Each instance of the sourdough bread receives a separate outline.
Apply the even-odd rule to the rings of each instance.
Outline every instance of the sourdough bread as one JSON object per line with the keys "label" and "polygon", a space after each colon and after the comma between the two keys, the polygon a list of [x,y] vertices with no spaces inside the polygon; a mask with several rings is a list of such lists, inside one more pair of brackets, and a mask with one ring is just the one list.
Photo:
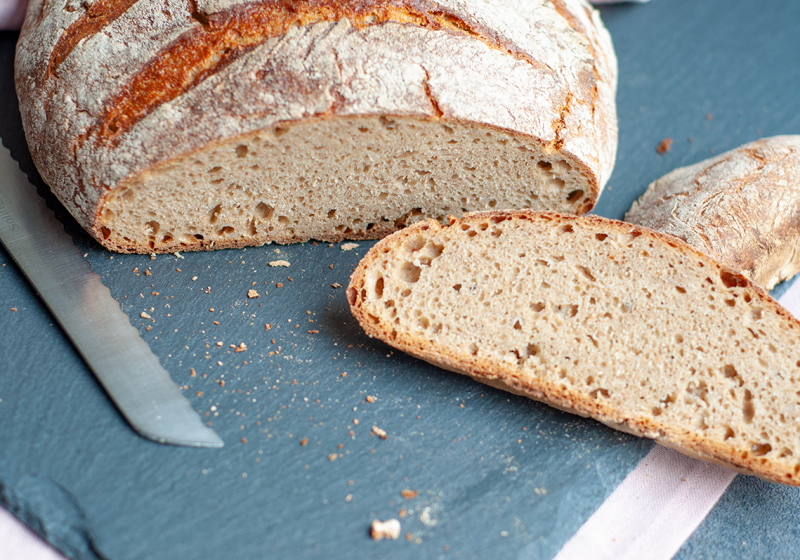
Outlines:
{"label": "sourdough bread", "polygon": [[708,254],[718,262],[733,269],[767,289],[771,289],[779,282],[792,277],[800,270],[800,236],[800,136],[779,136],[759,140],[693,165],[677,169],[654,181],[626,215],[625,220],[679,237],[701,252]]}
{"label": "sourdough bread", "polygon": [[546,213],[500,211],[469,214],[445,227],[434,221],[420,223],[384,238],[369,251],[352,276],[347,295],[353,314],[368,334],[441,367],[469,375],[474,379],[602,422],[616,429],[651,438],[689,455],[774,481],[798,486],[800,479],[800,324],[758,286],[673,237],[634,225],[594,216],[580,217]]}
{"label": "sourdough bread", "polygon": [[495,207],[527,207],[583,213],[592,208],[612,170],[616,149],[616,60],[609,37],[596,12],[583,0],[512,1],[466,0],[316,0],[244,2],[240,0],[109,0],[50,2],[31,0],[16,56],[16,83],[27,140],[41,175],[82,226],[109,249],[133,252],[183,251],[279,242],[375,238],[420,219]]}

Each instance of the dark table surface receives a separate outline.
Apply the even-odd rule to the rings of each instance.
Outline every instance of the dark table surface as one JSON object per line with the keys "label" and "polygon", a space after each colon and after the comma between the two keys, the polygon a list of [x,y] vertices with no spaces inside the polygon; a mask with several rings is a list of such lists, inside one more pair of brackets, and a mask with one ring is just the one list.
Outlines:
{"label": "dark table surface", "polygon": [[[487,387],[405,356],[365,336],[350,315],[341,287],[372,243],[362,242],[353,250],[323,243],[156,257],[110,254],[91,240],[52,198],[33,167],[22,132],[13,85],[14,33],[0,33],[0,135],[144,338],[194,405],[227,442],[221,451],[159,446],[136,436],[119,415],[4,249],[0,256],[0,502],[69,556],[85,559],[266,558],[551,558],[648,451],[652,443]],[[616,168],[595,212],[619,219],[652,180],[679,166],[690,164],[764,136],[800,133],[800,1],[656,0],[648,4],[605,7],[600,10],[615,42],[620,68],[618,99],[620,142]],[[800,491],[739,475],[707,519],[679,552],[678,558],[797,558],[800,553]],[[367,534],[371,520],[401,516],[403,538],[396,542],[373,542]],[[254,301],[245,297],[253,282],[270,293]],[[657,154],[656,146],[666,137],[674,139],[670,152]],[[385,441],[368,434],[374,424],[389,432]],[[289,269],[268,267],[277,258],[291,262]],[[400,496],[405,488],[420,491],[411,501]],[[248,351],[235,354],[229,345],[245,342]],[[155,319],[151,322],[138,317],[144,310]]]}

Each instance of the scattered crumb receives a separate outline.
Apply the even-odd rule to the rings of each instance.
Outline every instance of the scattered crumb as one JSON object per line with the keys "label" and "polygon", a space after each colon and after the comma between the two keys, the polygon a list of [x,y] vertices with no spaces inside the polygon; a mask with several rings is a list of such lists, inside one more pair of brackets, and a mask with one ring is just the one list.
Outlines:
{"label": "scattered crumb", "polygon": [[422,523],[428,527],[432,527],[437,524],[437,520],[431,517],[432,510],[430,506],[424,508],[419,518]]}
{"label": "scattered crumb", "polygon": [[11,309],[12,312],[17,312],[18,310],[17,308],[13,307]]}
{"label": "scattered crumb", "polygon": [[353,497],[353,495],[351,494],[347,494],[345,498],[345,501],[348,502],[352,501]]}
{"label": "scattered crumb", "polygon": [[301,438],[300,444],[301,446],[305,446],[309,443],[309,439],[307,438],[303,438],[302,440]]}
{"label": "scattered crumb", "polygon": [[290,263],[288,261],[282,260],[278,260],[274,261],[271,261],[268,263],[270,267],[290,267]]}
{"label": "scattered crumb", "polygon": [[277,289],[278,288],[282,288],[283,286],[283,284],[279,282],[279,283],[276,284]]}
{"label": "scattered crumb", "polygon": [[251,299],[260,297],[260,295],[257,290],[251,289],[247,291],[247,297]]}
{"label": "scattered crumb", "polygon": [[407,510],[403,509],[402,508],[399,512],[399,517],[401,518],[405,518],[407,514]]}
{"label": "scattered crumb", "polygon": [[151,316],[147,313],[143,311],[143,312],[140,313],[140,317],[146,319],[151,319]]}
{"label": "scattered crumb", "polygon": [[198,391],[197,393],[196,391],[196,395],[197,397],[201,397],[203,396],[203,392],[202,391]]}
{"label": "scattered crumb", "polygon": [[240,346],[235,347],[235,352],[243,352],[247,350],[247,347],[245,343],[243,342],[238,345]]}
{"label": "scattered crumb", "polygon": [[247,443],[247,438],[245,437],[244,436],[241,440],[242,443],[245,444]]}
{"label": "scattered crumb", "polygon": [[223,342],[221,341],[217,341],[216,344],[218,347],[222,347],[223,346]]}
{"label": "scattered crumb", "polygon": [[182,259],[184,258],[179,252],[175,252],[173,253],[175,257]]}
{"label": "scattered crumb", "polygon": [[416,498],[420,491],[416,490],[412,490],[407,488],[401,491],[401,496],[406,500],[411,500],[415,498]]}
{"label": "scattered crumb", "polygon": [[371,536],[375,541],[379,541],[383,539],[397,540],[399,538],[401,530],[401,523],[396,519],[390,519],[384,522],[377,519],[372,521],[371,532]]}
{"label": "scattered crumb", "polygon": [[196,372],[194,368],[190,368],[190,371],[191,377],[196,377]]}
{"label": "scattered crumb", "polygon": [[372,433],[378,436],[382,439],[387,439],[388,437],[387,432],[377,426],[373,426],[372,429]]}
{"label": "scattered crumb", "polygon": [[366,397],[366,401],[369,403],[373,403],[375,402],[375,398],[373,396],[369,395]]}
{"label": "scattered crumb", "polygon": [[196,281],[198,278],[197,276],[193,276],[191,279],[192,281]]}
{"label": "scattered crumb", "polygon": [[353,423],[354,425],[358,425],[359,424],[359,420],[357,419],[353,419]]}
{"label": "scattered crumb", "polygon": [[150,270],[148,269],[146,269],[144,273],[145,273],[146,276],[151,276],[152,274]]}
{"label": "scattered crumb", "polygon": [[272,328],[272,324],[268,324],[270,323],[266,324],[265,325],[265,330],[268,331]]}
{"label": "scattered crumb", "polygon": [[409,542],[411,542],[413,539],[413,535],[412,533],[408,533],[405,535],[405,539]]}
{"label": "scattered crumb", "polygon": [[341,250],[345,251],[349,251],[358,247],[359,245],[356,243],[345,243],[340,246]]}
{"label": "scattered crumb", "polygon": [[332,453],[328,456],[328,460],[331,461],[331,462],[336,460],[337,456],[337,454],[336,453]]}
{"label": "scattered crumb", "polygon": [[706,116],[706,119],[710,121],[713,119],[713,115],[710,113],[709,112]]}
{"label": "scattered crumb", "polygon": [[673,141],[671,138],[665,138],[658,144],[657,151],[660,155],[670,151]]}
{"label": "scattered crumb", "polygon": [[319,333],[319,330],[309,330],[308,333],[311,334],[315,334]]}
{"label": "scattered crumb", "polygon": [[337,289],[343,286],[339,283],[334,283],[330,285],[332,288]]}

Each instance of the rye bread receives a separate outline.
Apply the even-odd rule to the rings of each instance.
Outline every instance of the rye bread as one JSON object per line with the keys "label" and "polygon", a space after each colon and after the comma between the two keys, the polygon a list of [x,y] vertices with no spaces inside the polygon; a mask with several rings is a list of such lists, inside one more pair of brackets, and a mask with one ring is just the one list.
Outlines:
{"label": "rye bread", "polygon": [[299,241],[377,238],[415,221],[493,207],[527,207],[583,213],[592,208],[612,170],[616,151],[616,61],[611,41],[596,11],[583,0],[511,1],[499,3],[486,0],[296,0],[108,0],[53,2],[31,0],[16,54],[16,84],[28,145],[41,175],[80,224],[109,249],[128,252],[168,252]]}

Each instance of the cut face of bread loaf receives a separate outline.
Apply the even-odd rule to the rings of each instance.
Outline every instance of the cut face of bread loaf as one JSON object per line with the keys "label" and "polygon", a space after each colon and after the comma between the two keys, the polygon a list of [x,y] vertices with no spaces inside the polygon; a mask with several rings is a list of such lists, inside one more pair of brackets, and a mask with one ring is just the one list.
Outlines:
{"label": "cut face of bread loaf", "polygon": [[548,213],[506,212],[473,213],[444,226],[429,220],[386,237],[372,248],[353,274],[347,295],[353,313],[369,335],[448,370],[467,374],[477,380],[600,421],[616,429],[657,440],[684,453],[773,481],[798,485],[800,475],[800,324],[762,289],[675,238],[637,226],[594,216],[580,217]]}
{"label": "cut face of bread loaf", "polygon": [[653,182],[626,215],[625,220],[682,238],[696,249],[711,256],[718,262],[733,269],[767,289],[795,275],[800,269],[800,146],[800,136],[779,136],[759,140],[693,165],[677,169]]}
{"label": "cut face of bread loaf", "polygon": [[355,3],[321,0],[241,2],[237,0],[109,0],[63,5],[32,0],[17,50],[16,82],[28,144],[43,178],[82,225],[106,247],[120,251],[155,252],[217,248],[315,239],[376,238],[414,221],[496,207],[551,209],[582,214],[593,207],[613,167],[616,149],[616,61],[610,39],[596,12],[582,0],[488,2],[484,0],[371,0]]}

